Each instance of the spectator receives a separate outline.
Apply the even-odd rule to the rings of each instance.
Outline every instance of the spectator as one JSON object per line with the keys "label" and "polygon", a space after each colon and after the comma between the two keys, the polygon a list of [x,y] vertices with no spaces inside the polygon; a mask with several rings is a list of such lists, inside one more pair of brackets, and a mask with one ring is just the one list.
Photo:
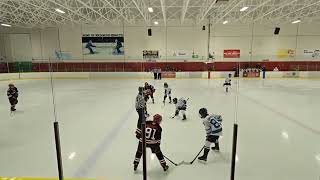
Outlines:
{"label": "spectator", "polygon": [[157,73],[157,69],[155,68],[153,68],[152,71],[154,75],[154,80],[158,79]]}
{"label": "spectator", "polygon": [[157,75],[159,80],[161,80],[161,76],[162,72],[161,74],[161,68],[158,68],[158,74]]}

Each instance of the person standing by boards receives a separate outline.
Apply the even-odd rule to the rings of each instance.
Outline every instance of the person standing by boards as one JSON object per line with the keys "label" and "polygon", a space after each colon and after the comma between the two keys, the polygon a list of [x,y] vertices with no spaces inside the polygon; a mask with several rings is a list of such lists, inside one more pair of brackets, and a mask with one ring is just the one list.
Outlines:
{"label": "person standing by boards", "polygon": [[136,96],[135,105],[136,110],[138,114],[138,117],[137,128],[141,128],[141,124],[143,120],[145,117],[145,115],[148,115],[147,111],[146,102],[144,96],[144,92],[143,94],[144,89],[143,87],[139,87],[138,90],[138,95]]}
{"label": "person standing by boards", "polygon": [[158,80],[161,80],[162,79],[162,75],[161,68],[158,68],[157,71]]}

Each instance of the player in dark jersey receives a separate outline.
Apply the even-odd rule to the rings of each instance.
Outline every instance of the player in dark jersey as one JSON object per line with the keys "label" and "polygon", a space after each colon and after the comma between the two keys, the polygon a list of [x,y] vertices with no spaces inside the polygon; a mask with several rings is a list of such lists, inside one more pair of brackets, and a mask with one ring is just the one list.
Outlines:
{"label": "player in dark jersey", "polygon": [[153,104],[154,104],[154,100],[153,93],[155,92],[155,88],[151,85],[150,85],[146,82],[145,81],[144,91],[145,97],[145,101],[147,102],[149,98],[149,95],[152,99]]}
{"label": "player in dark jersey", "polygon": [[[156,154],[157,157],[164,171],[166,172],[169,167],[166,163],[164,157],[160,148],[162,129],[160,125],[160,124],[162,120],[162,116],[156,113],[153,117],[153,121],[146,121],[146,131],[145,129],[146,135],[146,147],[150,148],[152,152],[152,153]],[[136,136],[139,140],[139,144],[136,153],[134,163],[133,161],[134,167],[134,171],[136,171],[140,161],[140,159],[142,155],[142,144],[141,129],[137,128],[136,132]]]}
{"label": "player in dark jersey", "polygon": [[15,84],[10,83],[9,85],[9,89],[7,90],[7,94],[9,101],[11,105],[11,111],[16,111],[15,107],[16,105],[17,103],[18,105],[18,89],[13,85]]}

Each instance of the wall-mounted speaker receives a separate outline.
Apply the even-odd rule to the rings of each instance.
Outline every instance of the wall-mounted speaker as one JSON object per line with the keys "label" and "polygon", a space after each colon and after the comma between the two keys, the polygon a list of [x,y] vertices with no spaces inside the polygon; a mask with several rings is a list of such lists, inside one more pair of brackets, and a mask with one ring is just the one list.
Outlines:
{"label": "wall-mounted speaker", "polygon": [[280,31],[280,27],[276,27],[274,31],[274,35],[278,35]]}
{"label": "wall-mounted speaker", "polygon": [[152,36],[152,29],[150,27],[148,30],[148,36]]}
{"label": "wall-mounted speaker", "polygon": [[202,30],[205,30],[205,26],[204,27],[203,25]]}

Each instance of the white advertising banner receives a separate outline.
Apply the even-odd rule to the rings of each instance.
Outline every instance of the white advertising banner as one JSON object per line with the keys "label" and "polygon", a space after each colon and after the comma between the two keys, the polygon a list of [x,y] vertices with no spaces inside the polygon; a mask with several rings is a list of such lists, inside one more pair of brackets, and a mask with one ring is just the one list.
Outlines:
{"label": "white advertising banner", "polygon": [[304,49],[304,52],[303,53],[305,57],[315,59],[319,59],[320,57],[320,49]]}

